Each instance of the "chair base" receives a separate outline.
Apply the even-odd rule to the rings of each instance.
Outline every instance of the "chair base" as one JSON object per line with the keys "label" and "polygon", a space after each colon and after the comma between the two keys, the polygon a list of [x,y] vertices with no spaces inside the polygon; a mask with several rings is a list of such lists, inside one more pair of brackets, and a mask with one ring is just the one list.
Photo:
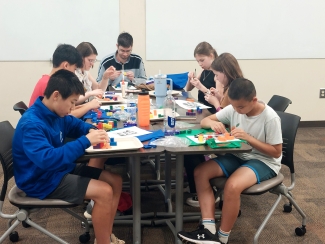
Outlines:
{"label": "chair base", "polygon": [[[39,225],[30,219],[29,216],[30,212],[36,212],[32,210],[20,209],[14,214],[12,215],[8,215],[2,216],[9,219],[8,224],[8,228],[4,234],[0,237],[0,243],[1,243],[9,236],[10,241],[14,242],[18,242],[19,241],[19,237],[18,232],[13,230],[21,223],[22,223],[24,227],[33,227],[58,242],[63,244],[67,244],[69,243],[65,241],[56,235],[50,232]],[[89,229],[90,229],[88,222],[85,226],[86,230],[87,231],[83,234],[79,236],[79,241],[82,243],[87,243],[90,239]],[[69,209],[61,209],[63,210],[79,220],[84,221],[85,219]]]}

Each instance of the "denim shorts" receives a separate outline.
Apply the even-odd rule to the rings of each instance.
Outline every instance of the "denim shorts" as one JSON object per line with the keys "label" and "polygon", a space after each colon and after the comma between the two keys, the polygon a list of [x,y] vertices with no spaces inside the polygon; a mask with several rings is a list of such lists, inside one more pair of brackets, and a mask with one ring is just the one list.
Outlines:
{"label": "denim shorts", "polygon": [[91,179],[98,179],[102,171],[102,169],[87,166],[86,164],[76,164],[75,169],[71,172],[65,175],[56,189],[45,198],[52,199],[58,199],[63,200],[70,203],[81,204],[83,203],[88,185]]}
{"label": "denim shorts", "polygon": [[218,163],[226,177],[229,178],[229,176],[239,168],[242,167],[247,167],[253,170],[256,176],[257,181],[258,185],[261,181],[264,181],[272,178],[276,176],[276,173],[269,167],[266,164],[259,160],[255,159],[248,160],[246,161],[239,158],[232,154],[224,154],[212,159]]}

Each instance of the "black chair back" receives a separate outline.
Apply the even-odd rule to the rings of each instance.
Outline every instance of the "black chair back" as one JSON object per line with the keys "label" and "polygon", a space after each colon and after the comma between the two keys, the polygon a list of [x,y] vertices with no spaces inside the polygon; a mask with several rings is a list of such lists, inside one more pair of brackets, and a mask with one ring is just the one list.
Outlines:
{"label": "black chair back", "polygon": [[283,154],[281,163],[289,167],[291,173],[294,173],[294,163],[293,159],[294,151],[294,145],[297,131],[299,123],[301,118],[299,116],[291,114],[278,111],[276,111],[279,116],[281,120],[282,135],[283,139],[282,150]]}
{"label": "black chair back", "polygon": [[13,176],[13,166],[12,147],[12,143],[15,130],[14,129],[11,124],[7,121],[2,121],[4,122],[0,122],[0,136],[1,134],[0,143],[0,159],[3,171],[4,178],[3,181],[3,185],[1,190],[0,201],[4,201],[7,189],[8,183],[8,182]]}
{"label": "black chair back", "polygon": [[26,104],[22,101],[21,101],[17,103],[13,106],[13,108],[15,111],[19,111],[22,116],[24,113],[28,108]]}
{"label": "black chair back", "polygon": [[291,100],[285,97],[284,97],[277,95],[273,95],[271,99],[270,100],[267,105],[274,109],[275,111],[279,111],[284,112],[287,108],[292,102]]}

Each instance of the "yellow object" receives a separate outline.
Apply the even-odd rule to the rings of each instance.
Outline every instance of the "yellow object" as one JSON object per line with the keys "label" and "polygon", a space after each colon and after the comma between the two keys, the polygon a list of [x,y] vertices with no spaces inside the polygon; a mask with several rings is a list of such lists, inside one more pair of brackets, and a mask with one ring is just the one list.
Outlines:
{"label": "yellow object", "polygon": [[200,134],[198,137],[198,141],[201,142],[205,141],[204,140],[204,138],[203,134]]}
{"label": "yellow object", "polygon": [[112,129],[114,126],[114,122],[113,121],[109,121],[109,126],[110,124]]}
{"label": "yellow object", "polygon": [[150,119],[154,118],[153,114],[150,113]]}

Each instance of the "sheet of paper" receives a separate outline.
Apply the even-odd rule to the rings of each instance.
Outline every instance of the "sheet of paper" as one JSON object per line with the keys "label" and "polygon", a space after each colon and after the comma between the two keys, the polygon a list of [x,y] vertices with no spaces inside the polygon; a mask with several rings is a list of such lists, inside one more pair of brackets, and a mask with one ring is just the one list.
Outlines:
{"label": "sheet of paper", "polygon": [[187,110],[191,109],[196,110],[198,106],[201,110],[202,109],[212,108],[209,106],[207,106],[203,104],[196,102],[191,102],[184,100],[175,100],[176,104],[177,104],[181,107]]}
{"label": "sheet of paper", "polygon": [[127,106],[127,104],[113,104],[111,105],[102,105],[100,108],[104,110],[107,109],[111,110],[111,106],[113,109],[113,110],[117,109],[121,109],[122,105],[125,109]]}
{"label": "sheet of paper", "polygon": [[[136,90],[136,87],[132,86],[128,86],[127,90]],[[120,85],[119,87],[114,86],[116,87],[113,86],[114,89],[118,91],[122,90],[121,89]]]}
{"label": "sheet of paper", "polygon": [[[187,136],[187,138],[193,141],[198,144],[203,144],[205,143],[208,136],[209,135],[204,135],[203,137],[203,141],[199,141],[198,137],[192,136]],[[224,136],[221,134],[218,135],[214,134],[213,137],[214,138],[216,143],[226,143],[234,141],[241,141],[238,139],[236,139],[224,141],[220,141],[215,137],[218,136]]]}
{"label": "sheet of paper", "polygon": [[[164,111],[165,113],[164,109],[151,109],[150,112],[150,121],[163,120],[164,120]],[[175,115],[176,117],[180,116],[176,111]],[[158,115],[162,115],[162,117],[160,116]],[[171,113],[171,110],[170,111]]]}
{"label": "sheet of paper", "polygon": [[107,132],[108,136],[110,137],[117,138],[121,138],[134,137],[148,134],[152,133],[152,132],[145,130],[142,129],[138,127],[134,126],[132,127],[128,127],[121,129]]}

